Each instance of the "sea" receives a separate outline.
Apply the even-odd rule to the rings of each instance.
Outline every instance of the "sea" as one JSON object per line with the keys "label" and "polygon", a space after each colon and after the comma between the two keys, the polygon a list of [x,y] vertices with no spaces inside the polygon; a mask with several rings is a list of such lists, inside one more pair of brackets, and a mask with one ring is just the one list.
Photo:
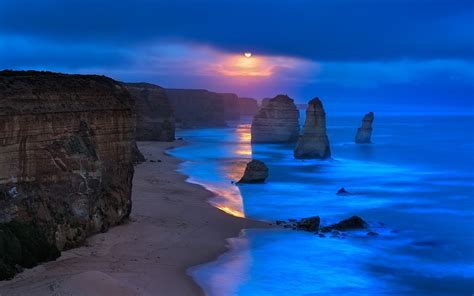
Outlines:
{"label": "sea", "polygon": [[[180,130],[177,134],[190,144],[170,151],[172,155],[184,160],[179,170],[189,176],[188,182],[200,184],[217,194],[209,203],[232,215],[257,219],[273,223],[277,220],[298,219],[320,215],[322,225],[327,225],[355,215],[362,217],[369,225],[369,229],[322,237],[312,233],[285,228],[267,229],[244,229],[238,237],[228,239],[229,251],[214,261],[191,268],[188,272],[208,295],[470,295],[474,294],[474,115],[400,115],[376,113],[371,144],[354,144],[354,137],[363,115],[327,115],[327,122],[332,158],[328,160],[298,160],[293,157],[294,144],[250,144],[250,117],[231,123],[225,128],[215,128]],[[246,163],[251,159],[263,160],[269,168],[269,176],[265,184],[234,185],[243,173]],[[342,187],[353,194],[343,196],[335,194]],[[379,234],[375,236],[367,235],[369,230]],[[305,114],[301,111],[301,124]]]}

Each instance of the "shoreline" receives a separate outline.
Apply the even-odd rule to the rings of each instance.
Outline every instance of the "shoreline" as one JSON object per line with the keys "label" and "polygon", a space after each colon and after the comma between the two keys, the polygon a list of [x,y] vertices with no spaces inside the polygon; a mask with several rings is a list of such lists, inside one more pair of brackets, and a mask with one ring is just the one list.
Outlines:
{"label": "shoreline", "polygon": [[108,232],[97,234],[87,239],[83,246],[62,252],[61,257],[54,261],[44,263],[34,268],[23,271],[12,280],[0,282],[0,295],[115,295],[119,296],[132,295],[204,295],[204,292],[189,274],[187,269],[213,261],[228,250],[227,238],[238,237],[242,229],[272,227],[265,222],[235,217],[216,208],[207,201],[216,195],[201,185],[187,182],[188,176],[177,171],[182,161],[170,155],[166,150],[186,144],[180,140],[174,142],[139,142],[138,147],[148,161],[135,167],[132,197],[133,204],[129,222],[111,228]]}

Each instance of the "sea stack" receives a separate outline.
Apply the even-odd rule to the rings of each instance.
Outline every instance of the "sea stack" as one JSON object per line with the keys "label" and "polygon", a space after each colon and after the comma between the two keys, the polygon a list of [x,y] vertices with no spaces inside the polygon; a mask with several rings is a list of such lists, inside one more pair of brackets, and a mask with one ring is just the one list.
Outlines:
{"label": "sea stack", "polygon": [[279,95],[269,100],[262,106],[258,113],[253,118],[251,129],[251,143],[281,143],[294,142],[298,139],[299,131],[299,113],[293,100],[286,95]]}
{"label": "sea stack", "polygon": [[269,174],[268,173],[268,169],[266,165],[261,161],[257,160],[253,160],[248,163],[247,163],[245,171],[243,177],[236,183],[264,183]]}
{"label": "sea stack", "polygon": [[360,128],[358,128],[357,133],[355,139],[355,143],[360,144],[364,144],[371,143],[372,125],[372,124],[374,120],[374,113],[372,112],[368,112],[370,113],[365,114],[364,119],[363,117],[362,123]]}
{"label": "sea stack", "polygon": [[325,159],[330,157],[331,155],[328,137],[326,131],[326,115],[322,103],[318,97],[317,97],[309,102],[306,112],[306,118],[303,131],[303,135],[299,138],[294,153],[294,157],[298,159]]}

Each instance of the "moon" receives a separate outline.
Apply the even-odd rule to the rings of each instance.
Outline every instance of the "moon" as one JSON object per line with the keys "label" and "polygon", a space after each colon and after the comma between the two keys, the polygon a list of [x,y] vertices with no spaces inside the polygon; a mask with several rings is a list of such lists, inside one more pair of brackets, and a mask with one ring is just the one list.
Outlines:
{"label": "moon", "polygon": [[244,55],[246,58],[250,58],[252,55],[252,53],[250,52],[245,52]]}

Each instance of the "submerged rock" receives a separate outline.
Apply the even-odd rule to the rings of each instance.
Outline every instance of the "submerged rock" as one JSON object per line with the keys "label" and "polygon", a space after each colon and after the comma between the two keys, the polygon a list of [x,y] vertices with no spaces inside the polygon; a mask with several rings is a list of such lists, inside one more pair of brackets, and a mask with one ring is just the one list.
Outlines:
{"label": "submerged rock", "polygon": [[301,219],[301,221],[296,223],[296,225],[298,229],[307,231],[316,232],[319,230],[320,224],[320,218],[319,216],[315,216],[313,217],[305,218]]}
{"label": "submerged rock", "polygon": [[347,191],[346,190],[344,187],[341,187],[337,192],[336,194],[339,195],[350,195],[353,194]]}
{"label": "submerged rock", "polygon": [[322,232],[329,232],[334,230],[343,231],[350,230],[363,229],[367,228],[367,224],[361,217],[357,216],[353,216],[351,217],[343,220],[338,223],[323,227],[321,229]]}
{"label": "submerged rock", "polygon": [[268,169],[266,165],[261,161],[257,160],[252,160],[247,164],[243,177],[237,182],[240,183],[264,183],[269,174],[268,173]]}
{"label": "submerged rock", "polygon": [[360,128],[358,128],[357,133],[355,139],[355,143],[362,144],[367,143],[371,143],[372,125],[372,124],[374,120],[374,113],[372,112],[368,112],[370,113],[365,114],[364,119],[363,117],[362,123]]}
{"label": "submerged rock", "polygon": [[309,102],[306,112],[306,118],[304,126],[303,134],[298,141],[294,153],[294,157],[298,159],[325,159],[330,157],[331,155],[328,137],[326,133],[326,115],[322,103],[318,97],[317,97]]}
{"label": "submerged rock", "polygon": [[277,143],[294,142],[298,139],[299,131],[299,113],[292,99],[285,95],[279,95],[272,99],[271,99],[264,103],[258,113],[253,118],[251,129],[251,143]]}

